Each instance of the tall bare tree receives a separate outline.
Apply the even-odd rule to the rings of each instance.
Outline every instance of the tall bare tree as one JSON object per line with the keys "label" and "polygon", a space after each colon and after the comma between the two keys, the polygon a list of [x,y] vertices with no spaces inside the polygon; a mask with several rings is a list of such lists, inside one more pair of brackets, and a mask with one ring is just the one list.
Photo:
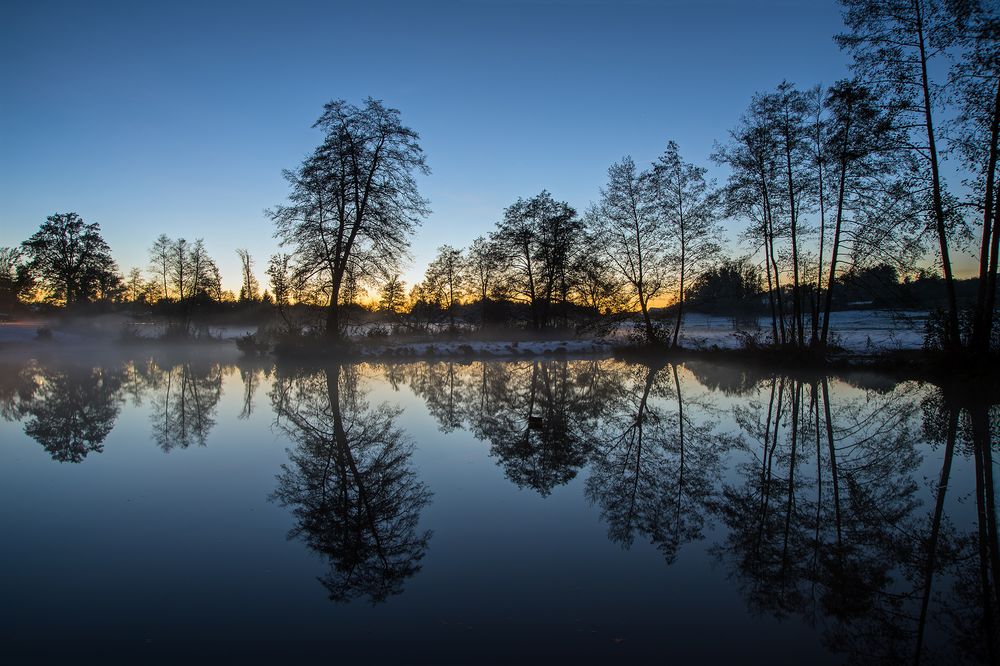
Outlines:
{"label": "tall bare tree", "polygon": [[236,251],[241,263],[241,267],[242,283],[239,298],[241,302],[252,302],[259,300],[259,284],[253,272],[253,261],[252,257],[247,249],[237,249]]}
{"label": "tall bare tree", "polygon": [[329,102],[315,125],[324,132],[324,140],[299,168],[284,174],[291,188],[288,203],[267,211],[276,226],[275,235],[283,246],[292,246],[296,276],[299,281],[311,280],[318,284],[326,299],[326,334],[331,340],[341,337],[342,288],[350,271],[363,280],[377,275],[375,267],[383,271],[395,267],[406,254],[411,233],[428,211],[426,200],[418,194],[416,175],[429,173],[417,132],[401,124],[399,111],[385,106],[381,101],[368,98],[360,108],[341,100]]}
{"label": "tall bare tree", "polygon": [[971,204],[981,212],[982,224],[979,254],[979,279],[975,306],[971,344],[975,351],[988,352],[994,327],[997,288],[998,258],[1000,254],[1000,199],[997,195],[997,181],[1000,159],[1000,8],[994,3],[977,0],[952,0],[948,3],[959,47],[959,58],[952,70],[950,78],[959,113],[952,123],[953,142],[962,161],[972,176],[967,183],[971,188]]}
{"label": "tall bare tree", "polygon": [[658,335],[649,312],[650,301],[660,295],[669,284],[668,262],[669,254],[669,242],[665,227],[665,219],[657,205],[655,186],[649,173],[639,172],[631,157],[626,157],[608,169],[608,183],[601,191],[601,200],[588,217],[594,228],[596,242],[616,270],[630,287],[642,315],[647,342],[658,342]]}
{"label": "tall bare tree", "polygon": [[652,181],[657,213],[663,221],[663,232],[670,241],[672,258],[678,274],[678,289],[677,312],[671,340],[671,347],[678,347],[684,312],[685,292],[690,280],[717,258],[720,249],[721,229],[717,221],[718,197],[712,185],[705,179],[706,169],[684,161],[675,142],[669,141],[665,151],[653,166]]}
{"label": "tall bare tree", "polygon": [[154,277],[158,284],[162,285],[161,299],[165,300],[169,298],[169,287],[172,241],[166,234],[160,234],[149,251],[150,263],[149,270]]}
{"label": "tall bare tree", "polygon": [[840,0],[847,31],[837,36],[838,43],[852,54],[857,75],[881,96],[883,103],[898,109],[901,126],[909,130],[908,140],[902,148],[918,158],[924,167],[919,189],[928,198],[929,226],[936,234],[947,296],[947,347],[957,349],[961,344],[957,297],[951,257],[950,235],[957,218],[948,200],[940,170],[939,141],[936,113],[940,102],[931,73],[933,66],[952,44],[953,36],[940,0]]}

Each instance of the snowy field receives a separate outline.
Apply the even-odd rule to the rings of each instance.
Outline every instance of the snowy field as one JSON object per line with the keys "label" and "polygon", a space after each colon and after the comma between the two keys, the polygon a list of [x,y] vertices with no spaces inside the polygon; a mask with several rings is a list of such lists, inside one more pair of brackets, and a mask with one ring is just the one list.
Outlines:
{"label": "snowy field", "polygon": [[[835,311],[831,315],[831,342],[851,352],[860,353],[905,349],[919,349],[922,345],[927,313],[922,311],[897,312],[876,310]],[[685,316],[682,338],[683,346],[691,348],[737,348],[740,342],[731,318],[692,313]],[[769,317],[759,317],[754,328],[741,321],[740,328],[762,343],[768,342],[771,334]],[[806,332],[810,331],[810,325],[807,317]]]}

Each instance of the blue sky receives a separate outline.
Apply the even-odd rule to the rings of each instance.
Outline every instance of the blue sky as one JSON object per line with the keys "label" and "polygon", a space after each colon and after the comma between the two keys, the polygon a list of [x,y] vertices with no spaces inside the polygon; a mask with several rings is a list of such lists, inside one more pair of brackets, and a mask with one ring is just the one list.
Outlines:
{"label": "blue sky", "polygon": [[440,243],[462,246],[491,228],[509,202],[545,189],[583,210],[597,196],[609,165],[629,153],[640,163],[655,159],[669,138],[677,141],[685,158],[706,164],[719,179],[725,175],[707,162],[715,141],[723,141],[755,91],[768,90],[785,78],[803,87],[831,82],[847,74],[847,60],[831,39],[842,28],[835,0],[704,1],[488,0],[458,2],[64,3],[6,1],[0,10],[0,246],[20,243],[52,212],[75,211],[100,225],[123,269],[147,264],[146,250],[158,234],[204,239],[231,289],[240,283],[235,248],[247,247],[256,258],[259,273],[277,247],[264,209],[281,202],[287,192],[280,170],[295,166],[320,138],[311,127],[326,100],[341,98],[356,102],[372,95],[401,110],[404,122],[420,132],[432,174],[420,182],[433,211],[414,240],[407,282],[417,279]]}

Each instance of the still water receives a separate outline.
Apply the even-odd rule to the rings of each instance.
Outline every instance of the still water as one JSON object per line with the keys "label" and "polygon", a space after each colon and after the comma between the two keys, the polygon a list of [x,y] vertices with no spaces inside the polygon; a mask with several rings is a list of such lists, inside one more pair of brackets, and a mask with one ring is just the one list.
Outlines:
{"label": "still water", "polygon": [[355,364],[303,367],[188,357],[153,356],[126,360],[7,360],[0,363],[0,645],[8,662],[303,660],[345,663],[416,662],[450,663],[766,661],[770,663],[990,662],[997,647],[998,559],[993,455],[1000,411],[974,389],[948,389],[876,376],[791,376],[701,362],[653,367],[607,359]]}

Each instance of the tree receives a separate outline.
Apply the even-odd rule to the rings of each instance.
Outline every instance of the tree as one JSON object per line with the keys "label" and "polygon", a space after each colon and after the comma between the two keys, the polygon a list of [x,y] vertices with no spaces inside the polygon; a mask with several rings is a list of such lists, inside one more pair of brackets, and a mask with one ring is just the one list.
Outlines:
{"label": "tree", "polygon": [[129,270],[125,283],[126,293],[126,299],[134,304],[145,298],[146,292],[146,284],[139,267],[134,267]]}
{"label": "tree", "polygon": [[705,178],[706,169],[683,161],[676,143],[670,140],[665,151],[653,166],[652,175],[653,189],[657,211],[664,223],[663,231],[673,242],[673,263],[677,266],[679,276],[677,310],[671,346],[677,348],[683,318],[683,307],[685,299],[686,279],[695,276],[718,255],[721,230],[717,222],[718,197]]}
{"label": "tree", "polygon": [[380,291],[379,308],[384,311],[392,315],[397,314],[404,310],[406,305],[405,282],[401,280],[399,274],[393,274],[385,283]]}
{"label": "tree", "polygon": [[287,254],[275,254],[270,257],[266,273],[269,279],[275,304],[287,327],[292,327],[287,315],[287,310],[294,292],[294,285],[290,267],[291,257]]}
{"label": "tree", "polygon": [[361,108],[340,100],[328,103],[315,126],[324,131],[324,140],[299,168],[284,175],[290,186],[289,202],[267,212],[276,226],[275,235],[283,246],[292,246],[297,281],[315,281],[326,298],[326,335],[331,339],[340,338],[342,290],[349,271],[366,281],[381,271],[395,267],[406,253],[413,229],[428,212],[427,202],[419,195],[415,175],[429,173],[417,133],[400,123],[400,111],[385,107],[381,101],[368,98]]}
{"label": "tree", "polygon": [[161,298],[165,300],[169,298],[169,293],[168,282],[170,275],[170,269],[172,242],[170,238],[165,234],[160,234],[149,251],[150,261],[150,271],[155,277],[158,283],[162,284]]}
{"label": "tree", "polygon": [[240,302],[253,302],[258,300],[259,284],[252,271],[253,267],[253,260],[248,250],[244,249],[237,249],[236,252],[240,259],[241,263],[242,284],[239,298]]}
{"label": "tree", "polygon": [[208,255],[202,239],[197,239],[190,251],[189,259],[190,271],[190,278],[189,298],[205,297],[214,300],[221,300],[221,274],[214,260]]}
{"label": "tree", "polygon": [[191,266],[188,246],[188,242],[182,237],[171,243],[169,254],[169,272],[178,300],[182,301],[189,296]]}
{"label": "tree", "polygon": [[460,251],[449,245],[444,245],[438,248],[438,254],[428,267],[424,281],[426,293],[430,295],[431,299],[448,313],[450,331],[454,329],[455,325],[454,316],[455,310],[465,290],[464,262]]}
{"label": "tree", "polygon": [[620,275],[628,283],[639,306],[645,327],[647,341],[654,342],[659,339],[649,313],[649,302],[667,288],[669,277],[667,267],[668,247],[662,218],[658,209],[651,175],[647,172],[640,173],[631,157],[626,157],[608,169],[608,184],[602,189],[600,203],[587,215],[594,232],[594,240]]}
{"label": "tree", "polygon": [[505,210],[503,220],[498,223],[495,239],[508,268],[505,275],[510,293],[529,305],[531,327],[537,330],[547,327],[550,321],[552,300],[558,300],[563,307],[563,315],[570,289],[569,270],[583,236],[583,226],[575,211],[568,203],[555,201],[549,192],[543,191],[530,199],[520,199]]}
{"label": "tree", "polygon": [[1000,199],[997,195],[997,172],[1000,167],[1000,52],[1000,15],[995,4],[976,0],[951,0],[949,7],[960,50],[960,57],[949,77],[957,99],[959,115],[952,122],[953,143],[961,160],[973,177],[965,184],[971,185],[970,202],[982,215],[978,284],[973,322],[972,347],[979,352],[988,351],[994,324],[997,288],[998,258],[1000,254]]}
{"label": "tree", "polygon": [[781,231],[779,224],[783,200],[775,194],[779,190],[775,140],[768,127],[766,115],[755,99],[735,129],[730,132],[731,144],[719,148],[712,157],[715,161],[730,167],[730,175],[724,190],[725,213],[730,216],[748,218],[752,223],[743,236],[753,244],[754,253],[763,250],[766,282],[771,314],[772,339],[783,344],[787,341],[780,273],[777,258],[776,241]]}
{"label": "tree", "polygon": [[929,226],[936,233],[944,278],[948,307],[948,349],[956,350],[961,344],[957,298],[951,260],[949,236],[956,218],[948,203],[940,172],[937,131],[934,111],[939,101],[929,72],[932,64],[951,45],[952,37],[939,0],[841,0],[847,32],[837,36],[838,44],[852,54],[857,75],[876,92],[884,104],[899,110],[899,126],[906,130],[908,138],[902,149],[919,159],[923,166],[919,190],[929,201]]}
{"label": "tree", "polygon": [[90,301],[117,276],[117,265],[111,256],[109,247],[102,237],[98,223],[86,223],[76,212],[50,215],[39,230],[22,244],[29,258],[28,268],[37,278],[42,287],[46,289],[50,299],[62,301],[68,306]]}
{"label": "tree", "polygon": [[34,281],[27,264],[23,247],[0,247],[0,308],[7,310],[14,307],[27,298],[34,285]]}
{"label": "tree", "polygon": [[485,326],[487,315],[487,303],[498,279],[501,275],[503,267],[503,260],[502,253],[496,242],[490,237],[480,236],[475,239],[467,251],[466,260],[466,268],[471,288],[475,291],[480,300],[481,316],[481,325]]}
{"label": "tree", "polygon": [[725,260],[718,265],[704,271],[694,279],[692,287],[687,291],[686,297],[687,301],[703,308],[729,313],[748,310],[756,305],[761,292],[761,278],[759,268],[744,257],[732,260]]}
{"label": "tree", "polygon": [[826,346],[829,332],[830,316],[843,236],[848,232],[853,239],[855,255],[863,251],[861,244],[870,235],[860,228],[887,228],[891,231],[877,235],[879,241],[899,231],[898,222],[909,217],[910,207],[904,206],[904,215],[893,214],[896,201],[909,201],[906,190],[885,180],[906,177],[911,171],[905,160],[896,159],[890,149],[899,138],[893,130],[893,122],[886,112],[878,108],[878,101],[869,89],[856,81],[838,81],[829,89],[824,102],[827,114],[823,130],[825,151],[834,172],[834,227],[821,330],[818,341],[821,346]]}

